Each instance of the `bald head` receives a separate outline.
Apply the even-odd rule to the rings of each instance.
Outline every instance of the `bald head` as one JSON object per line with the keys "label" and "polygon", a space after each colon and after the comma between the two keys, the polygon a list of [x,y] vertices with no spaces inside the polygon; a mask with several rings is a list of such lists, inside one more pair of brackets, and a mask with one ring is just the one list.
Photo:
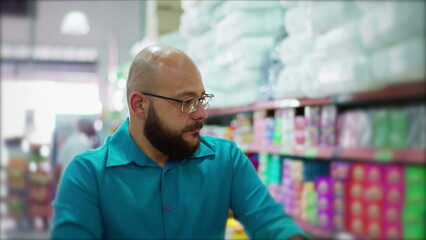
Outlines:
{"label": "bald head", "polygon": [[137,54],[132,63],[129,72],[127,83],[127,99],[129,99],[130,95],[133,91],[137,91],[156,92],[162,83],[159,74],[166,66],[168,71],[173,71],[173,69],[180,69],[185,62],[189,62],[195,66],[191,59],[183,52],[173,47],[164,45],[152,45],[142,50]]}

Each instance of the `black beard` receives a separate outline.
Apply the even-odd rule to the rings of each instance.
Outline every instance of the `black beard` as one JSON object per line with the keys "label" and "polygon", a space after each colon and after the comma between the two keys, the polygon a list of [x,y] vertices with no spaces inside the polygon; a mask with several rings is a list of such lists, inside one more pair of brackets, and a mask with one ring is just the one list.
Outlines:
{"label": "black beard", "polygon": [[199,129],[203,128],[203,123],[199,122],[185,128],[179,132],[174,131],[165,126],[159,118],[154,108],[152,106],[145,121],[144,135],[157,150],[168,156],[172,159],[179,159],[188,157],[192,156],[199,147],[200,143],[200,137],[199,132],[193,133],[198,139],[197,143],[193,147],[186,141],[182,137],[184,133],[190,130]]}

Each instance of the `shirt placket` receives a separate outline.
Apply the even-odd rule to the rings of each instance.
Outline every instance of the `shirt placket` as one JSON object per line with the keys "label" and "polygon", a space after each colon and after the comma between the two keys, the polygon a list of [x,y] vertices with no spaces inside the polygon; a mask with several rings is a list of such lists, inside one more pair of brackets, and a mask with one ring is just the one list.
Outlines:
{"label": "shirt placket", "polygon": [[167,174],[169,170],[170,169],[163,168],[162,171],[161,181],[162,201],[162,209],[164,221],[164,231],[165,239],[169,239],[173,238],[172,234],[169,230],[174,228],[170,225],[173,224],[173,219],[172,221],[174,209],[176,207],[174,201],[173,203],[173,198],[171,188],[169,181],[167,181]]}

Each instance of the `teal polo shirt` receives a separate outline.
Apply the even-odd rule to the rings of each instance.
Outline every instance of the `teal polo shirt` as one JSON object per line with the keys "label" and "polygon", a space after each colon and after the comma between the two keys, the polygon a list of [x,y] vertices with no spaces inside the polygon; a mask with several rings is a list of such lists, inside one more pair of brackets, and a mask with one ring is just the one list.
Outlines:
{"label": "teal polo shirt", "polygon": [[229,208],[233,210],[236,219],[243,223],[249,236],[256,238],[283,239],[296,234],[304,234],[290,216],[285,215],[281,204],[277,204],[269,194],[267,189],[260,181],[252,164],[233,142],[223,139],[202,136],[200,146],[193,156],[183,159],[170,159],[164,168],[159,167],[151,158],[144,154],[131,137],[128,128],[128,119],[126,119],[116,132],[105,140],[104,145],[99,149],[87,151],[76,156],[67,167],[61,179],[58,192],[53,204],[54,210],[52,239],[223,239]]}

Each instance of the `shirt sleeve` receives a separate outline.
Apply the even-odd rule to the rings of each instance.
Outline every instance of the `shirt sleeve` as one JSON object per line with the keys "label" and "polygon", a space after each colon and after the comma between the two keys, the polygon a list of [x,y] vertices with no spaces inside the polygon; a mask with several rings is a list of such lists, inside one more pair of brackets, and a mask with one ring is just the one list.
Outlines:
{"label": "shirt sleeve", "polygon": [[101,239],[103,231],[100,208],[99,197],[96,178],[94,177],[95,173],[93,166],[84,161],[77,156],[70,162],[61,179],[59,189],[55,200],[53,204],[54,208],[53,224],[53,228],[51,232],[51,239]]}
{"label": "shirt sleeve", "polygon": [[308,235],[302,231],[290,215],[285,214],[283,205],[275,202],[265,185],[261,182],[253,166],[246,156],[234,145],[231,151],[233,166],[233,176],[231,194],[231,207],[237,220],[243,224],[248,235],[253,239],[287,239],[293,236],[298,235],[302,236],[307,239],[309,239]]}

